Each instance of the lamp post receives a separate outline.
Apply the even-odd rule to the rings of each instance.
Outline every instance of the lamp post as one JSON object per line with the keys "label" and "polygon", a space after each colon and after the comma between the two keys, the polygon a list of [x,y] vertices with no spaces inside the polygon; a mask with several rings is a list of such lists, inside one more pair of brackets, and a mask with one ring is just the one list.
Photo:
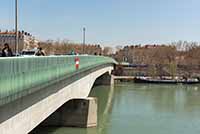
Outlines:
{"label": "lamp post", "polygon": [[85,49],[84,51],[85,44],[85,40],[86,36],[85,32],[86,34],[86,28],[84,26],[83,31],[83,55],[85,52],[84,53]]}
{"label": "lamp post", "polygon": [[18,0],[15,0],[15,32],[16,36],[15,43],[15,54],[18,54],[19,44],[19,40],[18,27]]}

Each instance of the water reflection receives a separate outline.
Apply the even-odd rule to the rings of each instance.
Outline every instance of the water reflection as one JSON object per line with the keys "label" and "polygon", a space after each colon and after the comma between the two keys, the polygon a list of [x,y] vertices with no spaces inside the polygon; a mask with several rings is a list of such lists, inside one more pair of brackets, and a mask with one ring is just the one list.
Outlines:
{"label": "water reflection", "polygon": [[200,133],[200,127],[199,129],[200,119],[200,85],[162,85],[140,84],[124,83],[126,84],[120,84],[113,87],[107,86],[103,86],[95,87],[91,92],[90,96],[98,97],[98,127],[96,128],[85,129],[71,128],[41,128],[37,134],[41,134],[42,132],[45,134],[119,134],[123,133],[130,134],[136,133],[137,134],[180,134],[178,133],[185,134],[196,134]]}
{"label": "water reflection", "polygon": [[[90,96],[97,97],[98,97],[99,101],[98,102],[99,111],[98,109],[98,125],[96,133],[99,134],[106,133],[106,129],[105,129],[108,124],[107,124],[109,120],[109,112],[110,114],[112,110],[112,106],[114,97],[114,85],[111,85],[108,89],[108,86],[104,86],[98,87],[91,92]],[[109,95],[108,96],[104,96],[106,95],[105,92]],[[98,92],[103,92],[102,94]],[[103,89],[105,90],[102,90]]]}
{"label": "water reflection", "polygon": [[143,95],[146,98],[142,101],[148,101],[148,103],[152,104],[154,110],[158,112],[167,112],[165,111],[171,112],[175,112],[180,113],[185,112],[185,113],[189,112],[191,115],[192,110],[197,110],[195,109],[199,106],[194,104],[199,104],[200,100],[200,86],[186,85],[147,85],[141,86],[143,85],[137,85],[139,86],[139,88],[134,90],[143,90],[143,94],[142,92],[139,92],[142,98]]}

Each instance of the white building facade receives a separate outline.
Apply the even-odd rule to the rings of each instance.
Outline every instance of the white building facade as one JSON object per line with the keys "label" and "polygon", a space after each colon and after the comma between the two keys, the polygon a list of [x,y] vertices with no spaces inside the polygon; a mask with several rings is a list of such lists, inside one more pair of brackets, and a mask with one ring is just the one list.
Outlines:
{"label": "white building facade", "polygon": [[[39,41],[34,38],[36,37],[34,37],[29,33],[22,31],[21,33],[19,30],[19,50],[25,49],[29,50],[27,49],[32,49],[36,47],[38,47],[38,45]],[[0,32],[0,48],[3,48],[5,43],[8,43],[11,49],[14,50],[15,50],[16,33],[11,31],[10,32],[6,31],[4,32]]]}

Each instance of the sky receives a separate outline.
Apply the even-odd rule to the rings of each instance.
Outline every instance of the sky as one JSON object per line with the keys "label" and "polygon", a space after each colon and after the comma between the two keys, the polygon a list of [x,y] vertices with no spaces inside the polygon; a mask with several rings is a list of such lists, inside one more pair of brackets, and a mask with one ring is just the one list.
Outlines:
{"label": "sky", "polygon": [[[84,26],[86,29],[86,42],[93,44],[100,44],[108,46],[128,45],[137,44],[155,44],[168,43],[181,40],[194,41],[200,42],[200,0],[19,0],[19,29],[30,32],[40,40],[46,40],[50,39],[54,40],[58,40],[66,39],[74,42],[81,43],[82,41],[82,30]],[[15,0],[0,0],[0,29],[4,30],[7,29],[14,29],[14,14]]]}

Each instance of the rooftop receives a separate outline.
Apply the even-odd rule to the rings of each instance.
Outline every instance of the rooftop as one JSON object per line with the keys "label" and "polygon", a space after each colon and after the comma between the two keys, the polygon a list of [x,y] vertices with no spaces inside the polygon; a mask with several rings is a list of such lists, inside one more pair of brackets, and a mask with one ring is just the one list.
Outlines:
{"label": "rooftop", "polygon": [[8,35],[12,34],[15,35],[17,33],[15,32],[8,32],[4,31],[6,32],[0,32],[0,35],[10,34]]}
{"label": "rooftop", "polygon": [[[15,35],[17,33],[13,30],[14,31],[7,31],[9,30],[3,31],[0,30],[0,35]],[[18,31],[19,34],[21,35],[21,34],[29,36],[33,36],[29,33],[24,31]]]}

